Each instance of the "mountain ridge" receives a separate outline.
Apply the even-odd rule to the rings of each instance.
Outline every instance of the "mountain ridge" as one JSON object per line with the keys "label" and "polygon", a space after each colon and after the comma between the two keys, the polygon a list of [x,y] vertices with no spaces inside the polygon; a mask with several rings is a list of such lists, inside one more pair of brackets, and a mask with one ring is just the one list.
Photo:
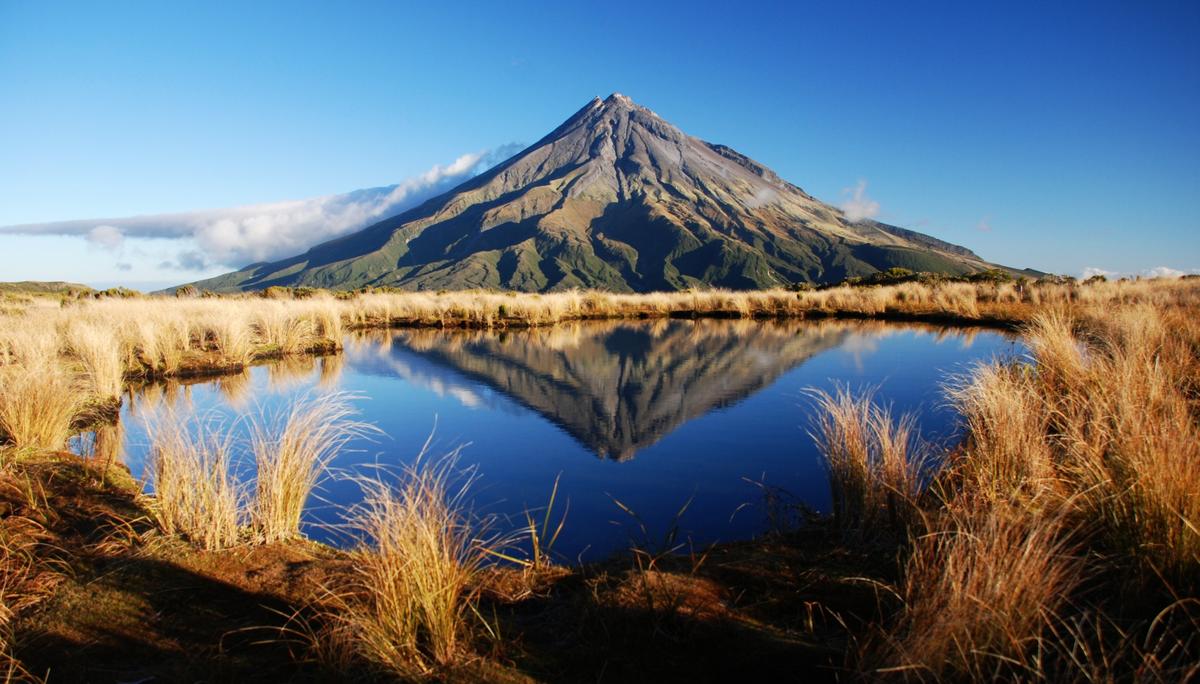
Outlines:
{"label": "mountain ridge", "polygon": [[276,285],[352,289],[379,285],[413,290],[493,288],[544,292],[579,287],[624,291],[652,291],[714,286],[742,289],[830,282],[896,267],[960,275],[995,268],[968,249],[907,229],[872,221],[850,221],[840,209],[821,202],[765,166],[727,146],[694,138],[624,95],[615,92],[606,99],[594,98],[540,140],[494,167],[417,206],[351,234],[324,242],[293,258],[250,265],[238,271],[195,283],[197,287],[219,291],[254,290]]}

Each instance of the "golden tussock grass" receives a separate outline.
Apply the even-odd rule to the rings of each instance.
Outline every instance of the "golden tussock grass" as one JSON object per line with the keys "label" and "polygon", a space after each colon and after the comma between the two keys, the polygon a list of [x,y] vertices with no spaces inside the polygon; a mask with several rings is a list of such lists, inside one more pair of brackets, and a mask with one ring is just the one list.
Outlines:
{"label": "golden tussock grass", "polygon": [[988,681],[1039,676],[1038,656],[1048,628],[1081,579],[1082,569],[1064,535],[1062,515],[1031,515],[1015,505],[983,503],[981,507],[952,510],[938,528],[916,538],[904,567],[900,593],[904,605],[900,616],[873,656],[880,659],[865,666],[876,673],[902,674],[909,678],[942,681]]}
{"label": "golden tussock grass", "polygon": [[25,364],[0,367],[0,436],[17,446],[53,450],[62,449],[73,432],[72,422],[85,406],[79,382],[65,367],[51,360],[41,358]]}
{"label": "golden tussock grass", "polygon": [[1195,681],[1200,674],[1200,658],[1196,655],[1200,647],[1200,599],[1188,598],[1173,602],[1155,614],[1148,627],[1137,626],[1133,628],[1094,609],[1085,610],[1078,615],[1053,621],[1048,628],[1049,636],[1044,642],[1046,667],[1042,673],[1044,681],[1089,684],[1124,680],[1160,684]]}
{"label": "golden tussock grass", "polygon": [[847,387],[841,387],[832,394],[817,390],[812,392],[817,409],[813,435],[829,471],[834,520],[844,533],[860,536],[892,533],[903,536],[915,521],[925,470],[925,451],[918,442],[915,420],[910,414],[894,420],[890,408],[873,403],[872,392],[853,395]]}
{"label": "golden tussock grass", "polygon": [[206,550],[217,550],[233,545],[238,541],[243,507],[243,496],[233,471],[231,437],[223,426],[203,418],[194,422],[168,408],[147,421],[147,430],[150,441],[149,479],[154,493],[150,506],[159,526],[168,534],[181,534]]}
{"label": "golden tussock grass", "polygon": [[[1084,516],[1102,522],[1106,546],[1141,561],[1149,576],[1161,575],[1200,589],[1200,396],[1195,392],[1200,372],[1200,329],[1193,314],[1139,306],[1123,309],[1105,318],[1076,322],[1064,317],[1039,317],[1028,332],[1038,369],[1029,379],[1043,396],[1042,410],[1050,416],[1049,438],[1062,477],[1071,482]],[[1076,327],[1084,333],[1071,344]]]}
{"label": "golden tussock grass", "polygon": [[[64,581],[64,566],[57,556],[54,535],[47,528],[45,517],[53,518],[54,514],[44,508],[44,492],[20,466],[9,463],[0,468],[0,493],[8,510],[0,518],[0,682],[42,682],[46,679],[29,671],[14,655],[17,646],[29,643],[28,635],[18,628],[18,621],[53,595],[55,590]],[[25,506],[51,515],[43,517],[29,514]],[[22,461],[0,454],[0,461]]]}
{"label": "golden tussock grass", "polygon": [[250,442],[256,468],[255,489],[251,518],[256,534],[265,542],[279,541],[299,536],[301,515],[312,493],[327,470],[329,463],[349,441],[370,431],[370,426],[352,419],[356,412],[351,402],[353,396],[341,393],[305,397],[292,402],[285,412],[252,420]]}
{"label": "golden tussock grass", "polygon": [[[17,445],[61,449],[80,410],[77,396],[107,394],[122,377],[182,375],[197,367],[242,366],[256,358],[282,355],[296,363],[279,367],[274,380],[317,370],[306,352],[340,344],[344,329],[401,326],[471,327],[540,326],[581,319],[686,316],[895,317],[1024,325],[1030,361],[986,363],[952,385],[950,398],[962,415],[966,439],[931,473],[913,421],[844,390],[816,396],[823,411],[813,431],[829,465],[837,524],[858,537],[886,530],[902,555],[896,592],[903,602],[897,619],[880,626],[861,662],[868,674],[939,680],[976,678],[1112,680],[1131,661],[1176,659],[1186,674],[1188,622],[1186,608],[1200,583],[1200,306],[1200,281],[1162,280],[1086,285],[953,283],[752,292],[701,291],[636,295],[578,292],[526,295],[487,292],[359,294],[345,297],[100,300],[54,309],[34,306],[0,320],[0,432]],[[427,675],[467,658],[476,633],[475,590],[487,551],[455,482],[453,460],[431,463],[422,458],[393,485],[379,479],[364,481],[365,499],[350,515],[365,542],[356,553],[353,585],[333,591],[329,612],[331,652],[359,656],[402,676]],[[296,419],[263,428],[254,448],[262,474],[253,498],[243,496],[233,472],[232,446],[214,425],[190,429],[164,399],[163,419],[152,431],[153,509],[161,527],[211,549],[235,544],[250,521],[264,540],[297,535],[299,514],[345,433],[321,426],[348,418],[334,409],[293,408]],[[1177,627],[1139,616],[1119,616],[1120,644],[1087,633],[1106,623],[1106,610],[1078,587],[1103,580],[1103,594],[1138,586],[1151,601],[1172,597],[1162,608]],[[545,331],[562,345],[578,344],[569,327]]]}
{"label": "golden tussock grass", "polygon": [[23,587],[34,571],[34,556],[31,548],[33,541],[27,536],[13,534],[8,525],[0,529],[0,652],[7,651],[9,644],[4,637],[13,618],[25,599]]}
{"label": "golden tussock grass", "polygon": [[1046,487],[1053,487],[1057,478],[1048,433],[1050,417],[1045,410],[1042,396],[1029,381],[1034,369],[1024,364],[985,364],[976,367],[969,374],[950,383],[947,388],[949,396],[963,418],[967,436],[967,455],[956,460],[957,474],[966,481],[962,486],[976,496],[995,502],[1029,501]]}
{"label": "golden tussock grass", "polygon": [[[947,455],[922,508],[921,524],[910,541],[898,591],[903,607],[898,619],[882,628],[864,650],[861,666],[869,675],[940,681],[1010,678],[1046,681],[1111,681],[1122,672],[1141,672],[1147,681],[1172,681],[1200,673],[1196,590],[1200,587],[1200,329],[1192,308],[1135,301],[1102,313],[1055,307],[1038,312],[1024,331],[1031,362],[987,362],[950,384],[949,394],[966,427],[963,445]],[[819,442],[845,462],[868,449],[873,418],[868,398],[824,396]],[[861,467],[847,475],[834,468],[831,478],[858,483],[866,479]],[[1139,601],[1111,603],[1112,595],[1139,591]],[[1101,589],[1078,593],[1083,582],[1106,582]]]}
{"label": "golden tussock grass", "polygon": [[18,611],[31,602],[32,597],[26,585],[37,575],[32,547],[35,542],[30,536],[12,532],[10,524],[0,527],[0,682],[35,682],[44,680],[29,673],[12,654],[13,621]]}
{"label": "golden tussock grass", "polygon": [[403,676],[422,676],[454,666],[468,656],[478,616],[475,607],[480,574],[490,551],[464,504],[470,477],[458,471],[454,455],[428,461],[423,452],[411,467],[406,467],[395,485],[373,477],[359,480],[365,498],[350,510],[350,525],[364,538],[364,546],[357,552],[352,585],[332,590],[326,616],[331,626],[329,649],[333,658],[362,657],[384,670]]}
{"label": "golden tussock grass", "polygon": [[913,283],[874,287],[837,287],[816,291],[793,292],[782,289],[744,292],[713,290],[639,294],[575,291],[535,294],[472,291],[441,293],[365,293],[335,297],[325,294],[299,299],[246,295],[198,299],[158,297],[67,301],[59,308],[30,304],[16,313],[0,314],[0,367],[63,363],[87,382],[96,398],[118,397],[124,378],[175,376],[240,368],[258,358],[305,355],[313,349],[332,350],[340,346],[346,328],[406,326],[467,327],[546,326],[565,321],[602,318],[660,318],[674,315],[738,317],[816,317],[839,316],[919,318],[1014,325],[1054,308],[1078,317],[1099,315],[1115,307],[1149,306],[1165,312],[1200,307],[1200,282],[1193,280],[1158,280],[1089,284]]}
{"label": "golden tussock grass", "polygon": [[122,391],[125,368],[120,348],[107,330],[91,323],[83,322],[70,323],[66,336],[67,347],[74,358],[81,364],[92,393],[100,399],[107,400],[119,397]]}

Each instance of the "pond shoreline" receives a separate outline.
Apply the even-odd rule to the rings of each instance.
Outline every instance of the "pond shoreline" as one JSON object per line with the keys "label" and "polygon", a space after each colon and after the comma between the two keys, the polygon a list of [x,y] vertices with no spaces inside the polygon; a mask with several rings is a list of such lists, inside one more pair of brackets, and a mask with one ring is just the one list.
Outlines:
{"label": "pond shoreline", "polygon": [[[716,301],[692,310],[663,305],[616,316],[575,313],[615,296],[510,297],[488,294],[463,295],[479,307],[455,313],[452,296],[370,295],[345,302],[253,299],[92,303],[7,317],[0,349],[0,419],[34,415],[47,419],[0,449],[0,661],[17,679],[83,681],[179,680],[201,670],[243,681],[595,681],[599,677],[689,682],[736,678],[765,679],[781,670],[815,681],[888,679],[1086,681],[1144,676],[1149,681],[1182,681],[1200,671],[1200,499],[1200,393],[1200,281],[1192,280],[1017,288],[986,286],[745,295],[763,306],[747,309]],[[382,545],[348,551],[305,539],[265,544],[253,520],[226,549],[205,551],[190,533],[166,534],[160,497],[146,495],[123,465],[60,452],[81,407],[111,408],[131,367],[183,382],[224,377],[265,359],[312,358],[348,330],[518,328],[498,305],[536,302],[519,327],[539,328],[560,320],[705,318],[854,319],[1019,330],[1032,362],[993,361],[973,371],[952,398],[967,427],[961,442],[938,452],[929,478],[918,468],[929,456],[906,423],[869,398],[826,395],[819,440],[836,504],[828,518],[792,509],[794,523],[754,540],[704,545],[635,546],[602,562],[569,567],[545,563],[474,569],[444,612],[455,647],[439,656],[428,646],[435,624],[417,610],[384,610],[387,586],[362,582],[389,577]],[[399,613],[422,620],[407,650],[388,661],[377,656],[370,631]],[[435,543],[449,573],[464,571],[452,539]],[[779,316],[771,301],[809,307],[800,315]],[[816,305],[844,294],[863,306]],[[551,528],[531,522],[525,544]],[[416,589],[407,596],[429,601],[442,593]],[[235,372],[213,359],[241,359]],[[349,625],[342,618],[348,608],[362,621]],[[424,504],[408,509],[419,522]]]}
{"label": "pond shoreline", "polygon": [[[606,315],[566,318],[550,323],[532,323],[523,319],[515,319],[486,325],[469,319],[446,321],[432,321],[414,318],[400,318],[384,323],[357,324],[344,326],[347,332],[364,332],[398,330],[494,331],[542,329],[575,323],[670,320],[833,321],[875,321],[885,323],[922,323],[964,330],[972,329],[1019,332],[1023,323],[1002,318],[974,318],[938,312],[918,313],[896,311],[874,314],[851,311],[813,311],[791,314],[760,313],[747,316],[735,311],[672,311],[668,313],[642,312],[633,314]],[[249,368],[272,363],[286,357],[322,357],[341,353],[343,345],[329,340],[324,340],[299,352],[286,353],[276,350],[256,353],[251,361],[229,363],[216,354],[198,354],[185,360],[179,368],[169,373],[149,369],[128,373],[127,380],[145,383],[173,380],[203,379],[238,374]]]}

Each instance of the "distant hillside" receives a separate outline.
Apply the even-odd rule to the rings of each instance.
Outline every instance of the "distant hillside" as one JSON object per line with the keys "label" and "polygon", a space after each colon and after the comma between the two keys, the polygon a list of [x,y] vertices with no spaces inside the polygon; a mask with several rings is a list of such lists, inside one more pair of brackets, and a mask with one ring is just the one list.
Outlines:
{"label": "distant hillside", "polygon": [[537,143],[498,166],[417,207],[287,260],[254,264],[239,271],[196,283],[199,288],[223,291],[262,289],[274,285],[351,289],[366,286],[389,286],[415,290],[485,288],[546,291],[578,287],[640,292],[705,286],[750,289],[805,283],[831,283],[896,267],[958,275],[996,268],[967,249],[917,232],[872,221],[850,221],[840,209],[816,200],[769,169],[730,148],[695,139],[621,94],[596,98]]}
{"label": "distant hillside", "polygon": [[60,281],[14,281],[10,282],[0,282],[0,294],[51,295],[76,294],[90,294],[96,291],[92,288],[82,284]]}

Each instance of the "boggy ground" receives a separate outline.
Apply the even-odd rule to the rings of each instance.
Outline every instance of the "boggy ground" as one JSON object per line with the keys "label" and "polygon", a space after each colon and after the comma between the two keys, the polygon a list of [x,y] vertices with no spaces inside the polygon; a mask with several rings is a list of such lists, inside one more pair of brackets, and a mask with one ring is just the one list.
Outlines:
{"label": "boggy ground", "polygon": [[[103,470],[66,452],[30,457],[7,471],[0,492],[1,531],[7,541],[23,544],[32,567],[6,586],[8,593],[26,598],[10,629],[11,654],[29,675],[55,682],[211,681],[316,681],[371,680],[377,671],[360,662],[334,667],[317,657],[320,605],[329,590],[345,582],[354,554],[303,540],[206,552],[157,531],[134,482],[120,465]],[[536,573],[497,567],[483,574],[478,610],[483,636],[476,657],[437,677],[459,681],[699,681],[760,680],[782,671],[814,681],[837,679],[850,629],[876,617],[889,603],[869,576],[890,579],[896,564],[889,554],[841,549],[825,525],[815,521],[796,532],[657,559],[626,556],[579,568],[549,567]]]}

